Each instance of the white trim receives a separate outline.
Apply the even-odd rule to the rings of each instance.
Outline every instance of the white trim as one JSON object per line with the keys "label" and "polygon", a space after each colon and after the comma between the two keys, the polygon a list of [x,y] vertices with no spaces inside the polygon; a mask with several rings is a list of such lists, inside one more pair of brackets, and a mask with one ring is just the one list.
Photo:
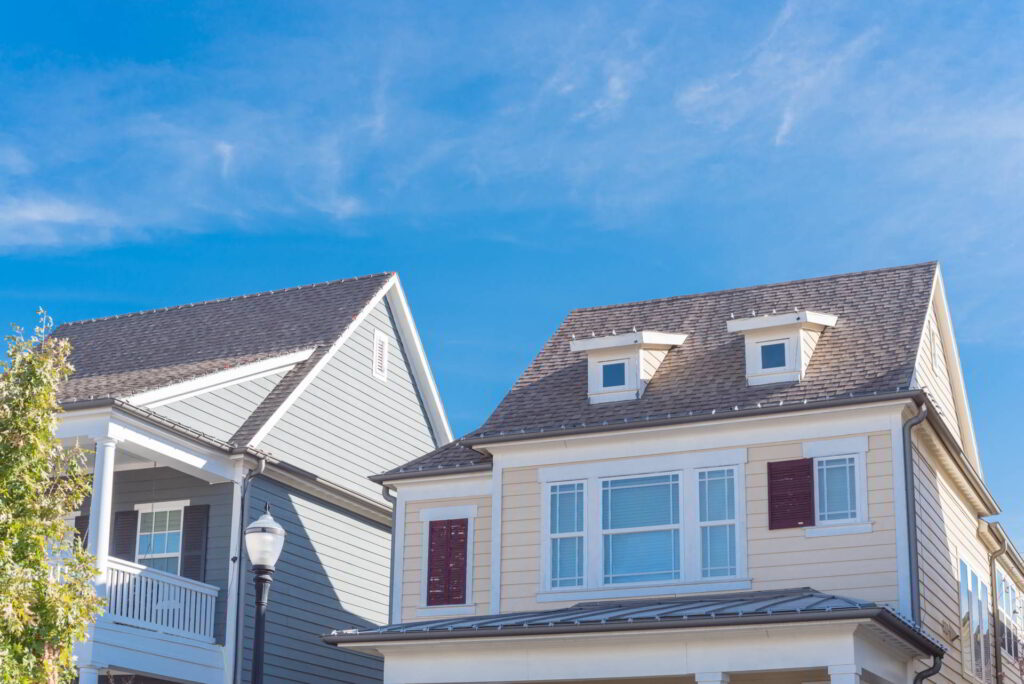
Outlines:
{"label": "white trim", "polygon": [[841,456],[851,454],[862,454],[868,451],[869,442],[867,435],[856,435],[856,436],[825,440],[805,441],[802,445],[804,458],[814,458],[826,456]]}
{"label": "white trim", "polygon": [[698,453],[676,453],[636,458],[627,458],[610,461],[587,462],[541,468],[538,471],[538,479],[543,484],[557,482],[563,480],[578,480],[599,477],[631,476],[689,469],[698,469],[731,466],[748,463],[747,449],[743,447]]}
{"label": "white trim", "polygon": [[621,334],[570,340],[570,350],[574,352],[619,348],[637,345],[649,348],[661,348],[666,349],[683,344],[688,335],[644,330],[640,331]]}
{"label": "white trim", "polygon": [[489,609],[490,614],[497,614],[501,612],[502,569],[501,564],[502,541],[503,475],[503,465],[495,461],[493,465],[491,485],[492,489],[491,497],[492,507],[491,532],[491,577]]}
{"label": "white trim", "polygon": [[439,445],[451,442],[453,438],[446,414],[418,332],[400,280],[396,274],[388,290],[387,296],[399,335],[404,344],[405,355],[413,374],[436,440]]}
{"label": "white trim", "polygon": [[837,523],[829,524],[820,523],[816,526],[803,528],[806,537],[815,537],[838,536],[842,535],[870,533],[873,529],[873,522],[851,524],[847,521],[840,521],[848,524],[841,524]]}
{"label": "white trim", "polygon": [[902,414],[896,414],[891,417],[890,431],[893,505],[895,525],[897,560],[897,578],[899,602],[899,611],[905,616],[911,616],[911,586],[908,517],[908,504],[905,486],[905,470],[902,433],[903,427]]}
{"label": "white trim", "polygon": [[575,588],[566,591],[550,589],[537,594],[536,602],[557,602],[612,598],[643,597],[740,590],[749,590],[752,586],[752,579],[743,577],[727,577],[720,580],[706,580],[692,583],[666,582],[620,585],[597,589]]}
{"label": "white trim", "polygon": [[[421,616],[421,611],[428,611],[422,615],[468,614],[465,612],[458,612],[459,608],[474,608],[473,591],[473,577],[475,573],[474,543],[475,539],[475,520],[477,508],[475,505],[465,505],[422,509],[419,513],[421,528],[421,563],[420,598],[416,615]],[[450,604],[431,606],[427,604],[427,596],[429,561],[429,523],[433,521],[463,519],[464,517],[467,521],[466,566],[465,589],[465,601],[460,604]]]}
{"label": "white trim", "polygon": [[436,476],[422,479],[408,479],[391,481],[386,484],[397,489],[399,498],[407,502],[439,499],[490,496],[492,492],[492,476],[490,472],[479,472],[461,475]]}
{"label": "white trim", "polygon": [[242,556],[242,544],[240,526],[242,518],[242,482],[244,478],[245,466],[243,461],[237,461],[235,465],[236,476],[232,488],[232,497],[230,523],[229,550],[226,567],[227,577],[224,647],[221,652],[223,659],[224,684],[232,684],[234,672],[234,655],[237,645],[237,632],[240,588],[239,583],[240,579],[238,569]]}
{"label": "white trim", "polygon": [[126,400],[135,405],[149,408],[153,408],[169,403],[275,373],[290,367],[307,359],[314,351],[310,348],[210,373],[184,381],[129,396]]}
{"label": "white trim", "polygon": [[391,613],[390,620],[392,624],[402,623],[404,570],[405,563],[406,519],[406,497],[399,495],[395,504],[394,521],[392,530],[394,549],[394,557],[391,572]]}
{"label": "white trim", "polygon": [[[847,527],[856,523],[870,523],[868,508],[867,477],[867,454],[869,443],[866,434],[838,439],[803,442],[803,453],[805,458],[810,458],[816,461],[813,468],[814,486],[815,527]],[[855,517],[836,520],[820,520],[818,488],[819,486],[817,461],[843,457],[850,457],[854,459],[857,496]],[[806,536],[827,536],[824,532]]]}
{"label": "white trim", "polygon": [[[139,513],[136,523],[134,550],[135,564],[159,572],[163,572],[139,562],[145,558],[154,558],[158,559],[173,558],[177,560],[175,572],[167,573],[176,577],[180,576],[181,566],[182,544],[184,540],[184,508],[190,505],[190,500],[177,500],[134,504],[134,510]],[[178,551],[173,553],[167,552],[140,554],[141,521],[144,513],[180,511],[179,529],[162,532],[151,532],[146,534],[164,534],[175,531],[179,532]]]}
{"label": "white trim", "polygon": [[370,314],[375,306],[384,298],[390,288],[396,281],[396,276],[391,276],[371,299],[358,315],[354,317],[339,337],[335,340],[327,351],[306,374],[287,397],[261,427],[256,433],[247,446],[254,447],[258,446],[266,436],[291,407],[308,386]]}
{"label": "white trim", "polygon": [[386,335],[379,329],[374,329],[373,334],[373,342],[371,364],[371,369],[373,377],[383,382],[387,382],[389,357],[390,341]]}
{"label": "white trim", "polygon": [[727,322],[727,331],[732,332],[743,332],[762,329],[796,325],[822,328],[835,326],[838,320],[837,316],[830,314],[806,310],[796,312],[732,319]]}
{"label": "white trim", "polygon": [[141,512],[155,512],[182,509],[187,506],[191,505],[189,500],[185,500],[156,502],[148,503],[139,503],[134,505],[134,510]]}

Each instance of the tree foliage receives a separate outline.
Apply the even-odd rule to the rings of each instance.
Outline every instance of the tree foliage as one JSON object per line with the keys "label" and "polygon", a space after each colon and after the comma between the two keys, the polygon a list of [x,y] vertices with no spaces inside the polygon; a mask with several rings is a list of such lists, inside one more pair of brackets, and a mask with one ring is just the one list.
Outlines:
{"label": "tree foliage", "polygon": [[93,558],[86,552],[66,521],[68,516],[78,508],[89,490],[84,451],[77,446],[64,447],[55,435],[59,415],[58,388],[71,373],[68,341],[49,336],[52,324],[43,311],[33,336],[26,338],[18,328],[7,339],[7,359],[0,361],[0,683],[13,684],[68,682],[74,675],[71,654],[72,645],[85,637],[87,629],[102,605],[93,588]]}

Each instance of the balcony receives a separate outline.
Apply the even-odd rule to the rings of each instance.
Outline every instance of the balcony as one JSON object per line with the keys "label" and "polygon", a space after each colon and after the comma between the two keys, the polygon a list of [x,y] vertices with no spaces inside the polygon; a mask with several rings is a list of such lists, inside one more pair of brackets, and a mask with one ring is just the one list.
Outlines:
{"label": "balcony", "polygon": [[117,558],[112,557],[108,559],[107,576],[107,609],[101,620],[213,644],[216,600],[219,589],[216,587]]}

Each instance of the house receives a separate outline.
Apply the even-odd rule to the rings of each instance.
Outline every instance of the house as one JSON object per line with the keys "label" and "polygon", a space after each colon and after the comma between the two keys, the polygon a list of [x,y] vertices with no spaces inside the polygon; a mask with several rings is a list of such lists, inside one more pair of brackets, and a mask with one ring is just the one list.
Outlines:
{"label": "house", "polygon": [[308,286],[66,324],[53,333],[71,340],[74,375],[62,386],[60,438],[92,448],[93,491],[73,522],[97,560],[99,589],[108,607],[75,653],[82,682],[188,682],[215,684],[249,680],[254,613],[253,581],[242,546],[242,529],[270,504],[272,514],[288,533],[271,590],[265,658],[267,682],[380,682],[380,658],[333,649],[320,642],[320,635],[335,626],[368,627],[387,621],[392,508],[380,488],[365,476],[399,464],[452,438],[399,278],[386,273]]}
{"label": "house", "polygon": [[341,628],[323,639],[342,648],[385,657],[384,684],[524,682],[785,683],[1020,682],[1024,562],[1000,525],[987,519],[1000,511],[986,486],[939,266],[927,264],[572,311],[483,425],[461,439],[375,477],[397,497],[391,625]]}

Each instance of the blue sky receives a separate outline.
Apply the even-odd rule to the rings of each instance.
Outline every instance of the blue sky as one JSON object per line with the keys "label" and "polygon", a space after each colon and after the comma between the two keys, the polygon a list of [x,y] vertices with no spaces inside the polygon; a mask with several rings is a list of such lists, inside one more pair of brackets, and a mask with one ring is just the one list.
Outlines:
{"label": "blue sky", "polygon": [[7,3],[0,24],[0,319],[28,323],[40,304],[60,320],[99,316],[387,270],[401,272],[456,432],[468,431],[482,421],[569,308],[939,259],[945,274],[988,479],[1007,511],[1002,517],[1024,544],[1024,503],[1019,495],[1018,397],[1024,384],[1024,229],[1024,11],[1019,3],[666,2],[192,3],[154,2]]}

